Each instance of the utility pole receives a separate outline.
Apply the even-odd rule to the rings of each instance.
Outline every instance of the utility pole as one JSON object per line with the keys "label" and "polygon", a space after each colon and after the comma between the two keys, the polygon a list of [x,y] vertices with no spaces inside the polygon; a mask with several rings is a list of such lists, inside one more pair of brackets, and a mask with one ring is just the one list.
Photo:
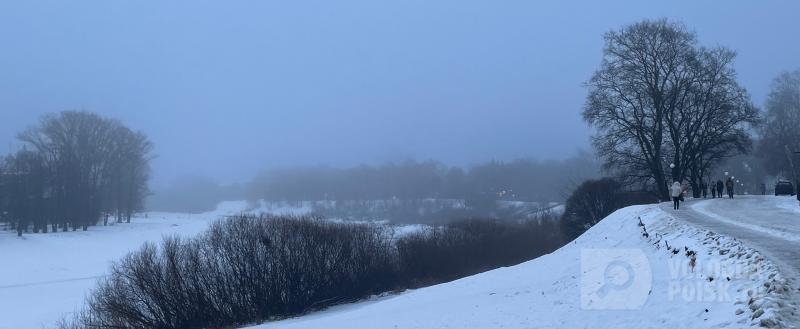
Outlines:
{"label": "utility pole", "polygon": [[785,147],[786,154],[791,168],[794,183],[793,184],[798,201],[800,201],[800,181],[797,168],[798,169],[795,165],[795,158],[800,158],[800,151],[796,151],[792,152],[787,144]]}
{"label": "utility pole", "polygon": [[[798,179],[799,173],[798,175],[797,169],[794,165],[793,162],[790,162],[794,175],[795,181],[794,186],[796,190],[795,193],[798,200],[799,202],[800,200],[800,179]],[[800,159],[800,151],[794,151],[794,156],[799,159]]]}
{"label": "utility pole", "polygon": [[798,176],[796,168],[794,162],[794,157],[800,154],[800,152],[792,152],[789,147],[789,145],[784,145],[787,158],[788,161],[792,172],[792,177],[795,182],[799,181],[798,180]]}

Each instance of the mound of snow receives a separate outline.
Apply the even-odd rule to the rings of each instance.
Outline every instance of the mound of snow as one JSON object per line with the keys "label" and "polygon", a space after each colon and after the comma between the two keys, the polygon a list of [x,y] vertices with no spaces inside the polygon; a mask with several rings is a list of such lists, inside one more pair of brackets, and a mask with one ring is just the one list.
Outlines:
{"label": "mound of snow", "polygon": [[574,241],[553,253],[516,266],[498,269],[452,282],[398,294],[378,297],[363,302],[339,306],[304,316],[260,325],[253,328],[320,328],[541,328],[735,328],[754,325],[779,326],[783,320],[775,305],[780,301],[780,290],[787,287],[774,266],[753,250],[744,247],[737,241],[683,224],[656,206],[636,206],[618,210]]}

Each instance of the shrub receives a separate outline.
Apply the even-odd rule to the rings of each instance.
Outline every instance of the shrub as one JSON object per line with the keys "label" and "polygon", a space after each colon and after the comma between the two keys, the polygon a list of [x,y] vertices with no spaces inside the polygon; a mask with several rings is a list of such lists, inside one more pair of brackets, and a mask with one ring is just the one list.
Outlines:
{"label": "shrub", "polygon": [[573,240],[607,216],[621,207],[621,202],[620,198],[621,186],[618,182],[611,178],[604,178],[596,180],[588,180],[582,183],[572,194],[565,203],[565,211],[562,217],[562,221],[561,230],[567,241]]}
{"label": "shrub", "polygon": [[607,216],[618,209],[632,205],[658,203],[659,199],[656,195],[650,192],[623,191],[621,184],[611,178],[603,178],[596,180],[587,180],[580,185],[566,201],[565,210],[561,220],[561,230],[567,242],[573,240]]}
{"label": "shrub", "polygon": [[499,267],[515,265],[553,251],[563,244],[558,228],[557,219],[550,215],[544,215],[536,220],[516,222],[504,222],[496,220],[471,220],[457,221],[446,225],[433,227],[401,238],[397,243],[401,271],[405,284],[412,286],[416,286],[449,281]]}
{"label": "shrub", "polygon": [[154,244],[146,244],[137,252],[131,254],[112,266],[110,274],[88,300],[88,309],[71,323],[66,323],[61,327],[142,328],[212,328],[226,327],[297,314],[339,302],[356,299],[392,289],[396,283],[397,259],[388,231],[377,226],[336,223],[307,218],[237,216],[214,224],[206,234],[194,239],[166,238],[159,249]]}
{"label": "shrub", "polygon": [[312,218],[240,215],[214,223],[206,233],[193,239],[165,238],[160,247],[150,243],[112,265],[110,273],[88,299],[86,309],[70,320],[61,322],[60,328],[229,328],[294,315],[392,290],[446,281],[498,267],[517,264],[553,250],[561,245],[555,220],[543,218],[533,221],[509,223],[481,220],[460,221],[396,239],[387,226],[333,222]]}

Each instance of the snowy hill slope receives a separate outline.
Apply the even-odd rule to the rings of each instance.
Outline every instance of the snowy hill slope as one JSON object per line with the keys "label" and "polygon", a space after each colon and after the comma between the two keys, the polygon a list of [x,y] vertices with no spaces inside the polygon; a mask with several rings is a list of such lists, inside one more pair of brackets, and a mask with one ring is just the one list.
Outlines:
{"label": "snowy hill slope", "polygon": [[280,328],[547,328],[735,328],[754,326],[788,327],[785,303],[790,283],[779,274],[776,267],[756,252],[741,245],[738,241],[694,228],[680,222],[654,205],[630,207],[617,211],[573,242],[553,253],[513,267],[503,268],[448,283],[333,308],[301,317],[259,325],[257,329]]}

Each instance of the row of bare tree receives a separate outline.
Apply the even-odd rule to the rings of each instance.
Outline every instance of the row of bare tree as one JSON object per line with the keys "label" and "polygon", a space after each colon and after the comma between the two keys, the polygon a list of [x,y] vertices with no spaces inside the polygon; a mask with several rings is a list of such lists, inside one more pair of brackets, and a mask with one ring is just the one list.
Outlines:
{"label": "row of bare tree", "polygon": [[793,178],[794,182],[800,181],[800,154],[795,153],[800,151],[800,69],[783,73],[774,79],[765,106],[764,123],[760,132],[757,155],[763,161],[765,172],[787,178]]}
{"label": "row of bare tree", "polygon": [[143,208],[144,198],[148,192],[147,184],[150,173],[149,161],[151,157],[152,145],[144,134],[130,130],[120,122],[87,112],[67,111],[56,114],[44,116],[38,125],[19,134],[18,138],[24,145],[19,151],[0,160],[0,220],[11,224],[19,236],[28,231],[47,233],[49,225],[51,231],[85,229],[102,221],[105,226],[112,215],[119,221],[129,222],[133,213]]}
{"label": "row of bare tree", "polygon": [[733,64],[736,53],[724,47],[707,48],[699,45],[695,34],[682,25],[662,19],[655,21],[643,21],[606,34],[603,60],[601,66],[588,83],[589,94],[583,115],[585,120],[597,130],[593,142],[598,153],[604,160],[607,168],[629,183],[641,183],[655,189],[661,198],[668,199],[667,181],[689,181],[693,191],[700,191],[700,184],[711,169],[725,159],[747,151],[752,145],[751,129],[760,123],[759,111],[752,103],[746,90],[738,84]]}
{"label": "row of bare tree", "polygon": [[466,168],[450,166],[434,161],[419,162],[387,163],[376,166],[363,165],[349,168],[312,167],[302,168],[276,169],[263,172],[253,179],[249,187],[250,198],[276,201],[345,200],[419,200],[428,198],[447,199],[506,199],[547,202],[561,200],[565,191],[575,183],[587,178],[597,176],[599,167],[591,153],[581,152],[574,157],[562,160],[540,161],[528,159],[521,159],[505,162],[493,161]]}

